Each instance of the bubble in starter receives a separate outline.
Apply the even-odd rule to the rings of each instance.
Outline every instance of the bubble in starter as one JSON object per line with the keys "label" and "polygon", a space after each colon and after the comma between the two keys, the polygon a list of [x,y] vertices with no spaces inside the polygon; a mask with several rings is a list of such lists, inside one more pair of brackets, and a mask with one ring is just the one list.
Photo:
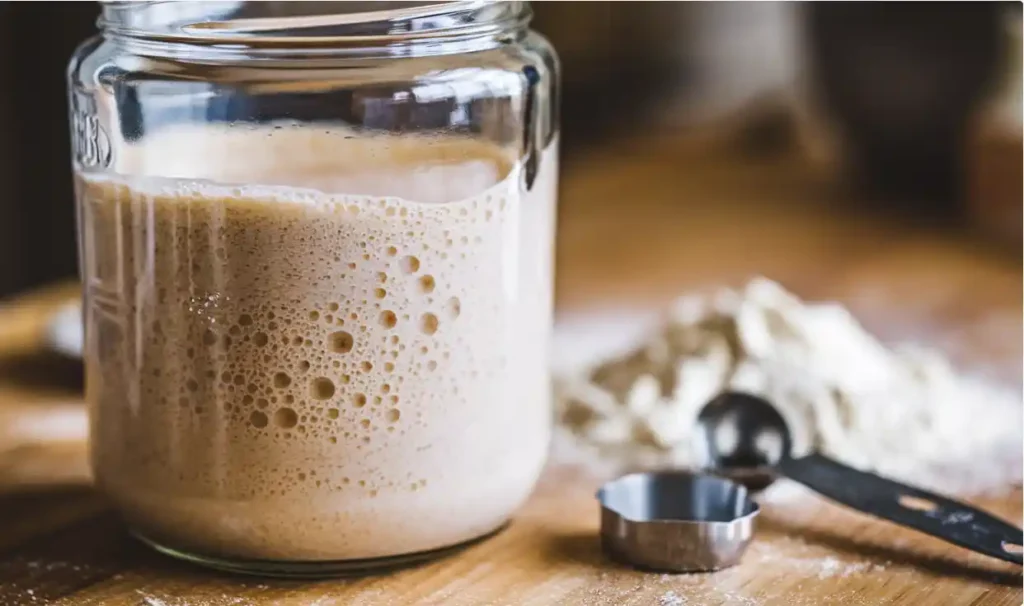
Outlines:
{"label": "bubble in starter", "polygon": [[393,423],[397,422],[400,418],[400,411],[397,409],[389,409],[386,414],[386,418],[388,422]]}
{"label": "bubble in starter", "polygon": [[335,419],[339,417],[339,410],[336,408],[331,408],[327,410],[327,417],[331,419]]}
{"label": "bubble in starter", "polygon": [[275,387],[280,389],[287,388],[291,383],[291,377],[287,374],[283,372],[279,372],[274,375],[273,379],[273,383]]}
{"label": "bubble in starter", "polygon": [[289,429],[295,427],[298,422],[298,415],[292,408],[281,408],[274,412],[274,424],[284,429]]}
{"label": "bubble in starter", "polygon": [[354,339],[352,335],[345,331],[337,331],[328,336],[330,350],[336,353],[342,354],[351,352],[354,345]]}
{"label": "bubble in starter", "polygon": [[394,311],[386,310],[380,313],[380,324],[386,328],[390,329],[395,327],[397,323],[397,317]]}
{"label": "bubble in starter", "polygon": [[437,331],[439,322],[437,316],[429,312],[422,315],[420,324],[423,334],[432,335]]}
{"label": "bubble in starter", "polygon": [[423,275],[419,280],[420,289],[423,293],[428,294],[433,292],[435,288],[435,282],[434,278],[430,275]]}
{"label": "bubble in starter", "polygon": [[446,309],[448,314],[451,319],[455,319],[458,318],[461,312],[461,303],[458,297],[451,297],[448,301],[446,305]]}
{"label": "bubble in starter", "polygon": [[259,428],[265,428],[268,424],[268,418],[266,414],[260,411],[253,411],[250,415],[250,422],[254,427]]}
{"label": "bubble in starter", "polygon": [[353,397],[353,403],[357,408],[361,408],[365,406],[367,402],[367,398],[365,394],[361,393],[356,393]]}
{"label": "bubble in starter", "polygon": [[311,397],[317,400],[327,400],[334,396],[335,390],[335,385],[330,379],[323,377],[318,377],[311,382],[310,387],[310,391]]}
{"label": "bubble in starter", "polygon": [[420,267],[420,262],[418,258],[414,256],[405,256],[400,261],[400,266],[403,272],[407,274],[412,274],[418,271]]}
{"label": "bubble in starter", "polygon": [[261,331],[254,334],[252,338],[254,344],[260,347],[266,346],[269,340],[268,336],[263,332]]}

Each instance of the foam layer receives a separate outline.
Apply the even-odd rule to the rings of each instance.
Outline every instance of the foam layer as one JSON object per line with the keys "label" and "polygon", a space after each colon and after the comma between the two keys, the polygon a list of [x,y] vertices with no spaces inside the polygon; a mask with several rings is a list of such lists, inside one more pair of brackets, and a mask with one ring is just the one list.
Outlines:
{"label": "foam layer", "polygon": [[[290,136],[279,131],[209,132],[173,136],[121,154],[120,167],[143,175],[130,180],[80,179],[87,289],[87,395],[93,407],[93,455],[98,481],[142,532],[173,545],[226,557],[302,560],[376,557],[442,547],[497,528],[525,498],[539,474],[549,438],[547,344],[550,322],[555,150],[548,150],[534,190],[522,192],[517,170],[491,148],[463,141],[360,140],[294,129]],[[158,156],[171,176],[190,172],[203,181],[160,177]],[[327,176],[324,157],[345,159]],[[257,178],[266,167],[269,176],[258,185],[233,185]],[[352,159],[371,156],[365,175]],[[281,158],[271,172],[268,158]]]}

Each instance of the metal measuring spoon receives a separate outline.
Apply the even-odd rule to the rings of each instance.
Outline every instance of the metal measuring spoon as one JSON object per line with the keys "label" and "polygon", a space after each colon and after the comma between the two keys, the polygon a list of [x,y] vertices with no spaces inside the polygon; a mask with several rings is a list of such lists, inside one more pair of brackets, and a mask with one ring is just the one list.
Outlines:
{"label": "metal measuring spoon", "polygon": [[792,479],[837,502],[857,510],[915,529],[959,546],[1015,564],[1022,564],[1023,531],[983,511],[957,501],[844,465],[821,454],[815,454],[794,458],[791,453],[792,441],[788,426],[778,410],[765,399],[744,393],[726,392],[709,402],[699,414],[698,422],[704,437],[712,469],[754,488],[764,488],[778,475]]}

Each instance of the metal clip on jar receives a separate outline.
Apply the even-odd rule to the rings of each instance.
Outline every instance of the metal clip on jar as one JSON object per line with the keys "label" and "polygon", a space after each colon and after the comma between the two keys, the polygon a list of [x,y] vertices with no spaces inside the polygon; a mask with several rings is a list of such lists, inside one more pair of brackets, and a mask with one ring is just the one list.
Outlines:
{"label": "metal clip on jar", "polygon": [[550,435],[547,346],[550,329],[557,153],[557,58],[544,40],[526,28],[531,13],[525,3],[464,1],[435,3],[193,2],[104,3],[100,35],[82,44],[70,63],[69,80],[86,331],[86,386],[96,482],[139,537],[164,552],[202,564],[247,573],[316,576],[399,564],[436,555],[500,529],[529,494],[542,468]]}

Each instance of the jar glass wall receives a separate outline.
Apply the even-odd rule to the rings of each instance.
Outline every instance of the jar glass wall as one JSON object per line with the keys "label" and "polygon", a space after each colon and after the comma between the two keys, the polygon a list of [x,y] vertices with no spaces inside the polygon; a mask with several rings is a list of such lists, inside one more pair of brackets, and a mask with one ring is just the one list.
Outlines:
{"label": "jar glass wall", "polygon": [[556,59],[544,40],[524,28],[530,13],[522,3],[469,2],[440,3],[334,3],[160,2],[105,4],[102,35],[83,44],[69,66],[81,269],[85,287],[86,385],[96,480],[137,534],[165,551],[221,567],[264,573],[318,574],[366,566],[458,545],[499,528],[526,498],[540,473],[550,436],[548,364],[557,168]]}

